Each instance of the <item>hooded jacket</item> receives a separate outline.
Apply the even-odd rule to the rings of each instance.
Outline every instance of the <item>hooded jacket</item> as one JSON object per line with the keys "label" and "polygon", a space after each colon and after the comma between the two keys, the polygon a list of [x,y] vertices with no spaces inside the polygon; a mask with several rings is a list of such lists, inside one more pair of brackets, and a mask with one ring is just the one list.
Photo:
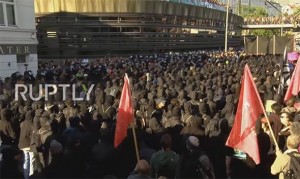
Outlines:
{"label": "hooded jacket", "polygon": [[178,178],[180,173],[180,156],[174,152],[172,151],[164,151],[163,150],[156,152],[151,158],[150,165],[151,167],[150,176],[154,178],[157,178],[161,176],[164,176],[168,178]]}

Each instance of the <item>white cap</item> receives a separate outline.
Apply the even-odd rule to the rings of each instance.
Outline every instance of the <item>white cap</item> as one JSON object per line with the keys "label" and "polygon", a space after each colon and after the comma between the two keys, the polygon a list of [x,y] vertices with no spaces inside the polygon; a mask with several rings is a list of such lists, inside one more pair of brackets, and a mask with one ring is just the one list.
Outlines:
{"label": "white cap", "polygon": [[188,136],[188,141],[191,145],[195,147],[199,147],[199,142],[198,138],[194,136],[190,136],[189,138]]}

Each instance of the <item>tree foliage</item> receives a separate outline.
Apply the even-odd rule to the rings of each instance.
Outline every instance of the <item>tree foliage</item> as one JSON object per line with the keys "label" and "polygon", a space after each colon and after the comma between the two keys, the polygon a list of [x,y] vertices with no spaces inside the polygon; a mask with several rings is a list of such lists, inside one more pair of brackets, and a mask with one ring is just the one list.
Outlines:
{"label": "tree foliage", "polygon": [[267,10],[262,7],[254,7],[246,6],[242,6],[241,16],[244,17],[267,17],[268,15]]}
{"label": "tree foliage", "polygon": [[250,33],[251,35],[258,36],[270,37],[274,35],[278,36],[279,34],[280,36],[280,29],[270,29],[272,30],[266,29],[254,29],[256,30],[251,30]]}
{"label": "tree foliage", "polygon": [[294,10],[293,15],[300,16],[300,7],[298,7]]}

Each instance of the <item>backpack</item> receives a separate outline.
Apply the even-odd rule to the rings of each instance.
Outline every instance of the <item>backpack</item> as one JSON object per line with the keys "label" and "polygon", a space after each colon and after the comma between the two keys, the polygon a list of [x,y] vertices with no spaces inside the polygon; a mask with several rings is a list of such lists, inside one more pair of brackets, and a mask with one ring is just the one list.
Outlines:
{"label": "backpack", "polygon": [[182,177],[185,178],[202,178],[200,171],[198,167],[200,166],[198,164],[199,160],[199,156],[200,158],[203,154],[201,153],[193,154],[189,153],[191,154],[184,155],[182,161]]}
{"label": "backpack", "polygon": [[284,174],[284,178],[287,179],[300,179],[300,154],[298,152],[295,152],[287,154],[289,155],[291,159],[290,160],[290,169],[285,173]]}
{"label": "backpack", "polygon": [[[198,159],[197,164],[197,173],[199,174],[200,178],[207,179],[214,179],[215,177],[214,170],[213,172],[213,167],[207,155],[206,154],[202,154]],[[204,167],[203,163],[206,159],[207,161],[208,159],[209,163],[205,162],[207,164],[209,164],[209,170],[206,170],[206,168],[204,168],[208,166],[205,166]]]}
{"label": "backpack", "polygon": [[[186,157],[189,157],[185,159],[184,158],[182,174],[185,175],[182,177],[189,178],[197,178],[201,179],[214,178],[214,174],[213,175],[212,171],[207,171],[205,170],[205,166],[203,166],[202,161],[207,159],[208,158],[204,152],[203,152],[200,151]],[[209,177],[209,175],[213,176],[213,177]]]}

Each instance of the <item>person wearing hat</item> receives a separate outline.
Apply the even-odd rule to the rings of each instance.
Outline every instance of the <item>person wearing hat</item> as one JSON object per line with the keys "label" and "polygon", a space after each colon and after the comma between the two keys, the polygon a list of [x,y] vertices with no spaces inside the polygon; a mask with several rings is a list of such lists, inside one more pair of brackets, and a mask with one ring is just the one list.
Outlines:
{"label": "person wearing hat", "polygon": [[208,157],[199,147],[200,143],[198,138],[194,136],[189,136],[186,140],[186,151],[183,155],[182,158],[181,177],[184,178],[208,178],[212,179],[215,178],[213,167]]}

